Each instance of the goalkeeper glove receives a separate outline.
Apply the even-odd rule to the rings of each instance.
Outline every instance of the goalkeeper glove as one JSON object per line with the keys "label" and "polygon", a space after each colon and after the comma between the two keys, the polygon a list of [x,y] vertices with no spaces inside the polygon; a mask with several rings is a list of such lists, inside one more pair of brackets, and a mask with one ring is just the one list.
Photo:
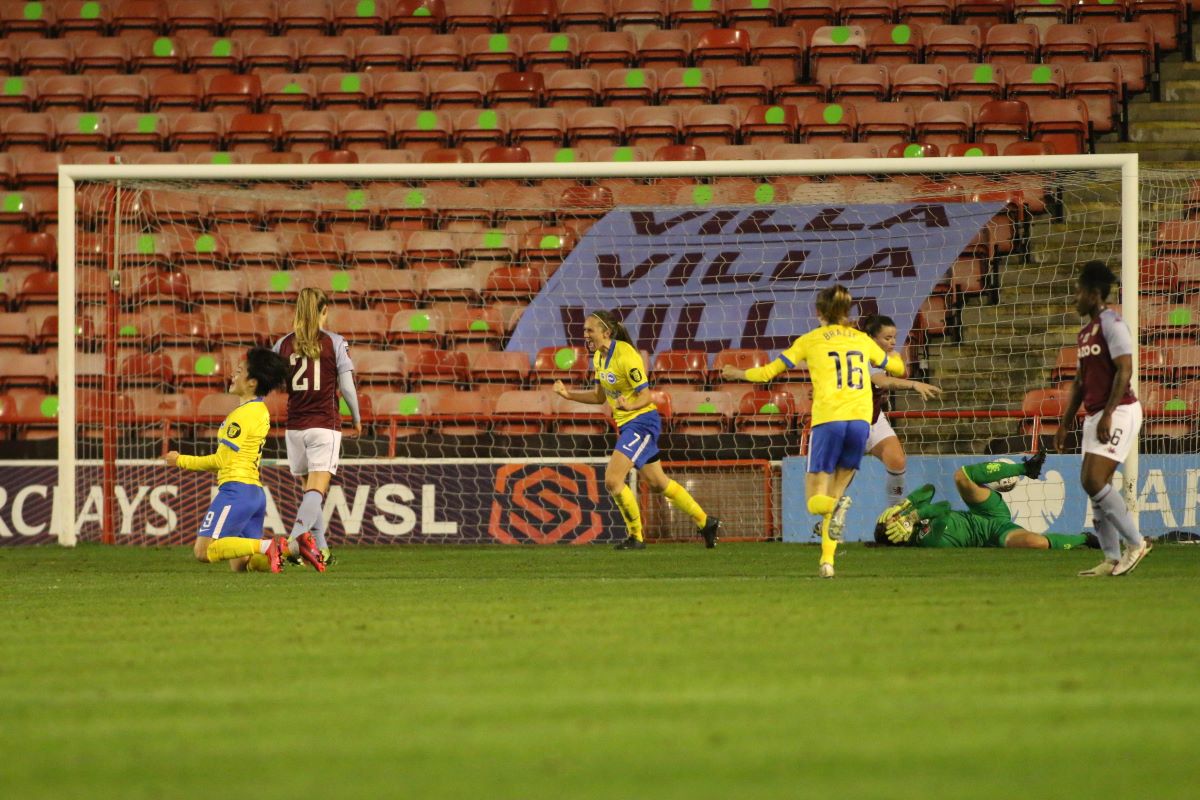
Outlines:
{"label": "goalkeeper glove", "polygon": [[1039,478],[1047,455],[1046,451],[1042,450],[1036,454],[1031,458],[1024,459],[1023,464],[1026,476],[1033,479]]}

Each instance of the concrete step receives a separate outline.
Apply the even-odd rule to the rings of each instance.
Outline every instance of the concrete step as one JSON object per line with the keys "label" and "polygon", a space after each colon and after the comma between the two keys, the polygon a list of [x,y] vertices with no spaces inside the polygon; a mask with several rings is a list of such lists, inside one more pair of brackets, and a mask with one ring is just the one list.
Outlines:
{"label": "concrete step", "polygon": [[[1193,80],[1200,81],[1200,63],[1190,62],[1167,62],[1160,65],[1159,75],[1163,82]],[[1200,36],[1200,29],[1193,32]]]}
{"label": "concrete step", "polygon": [[1163,101],[1186,103],[1200,102],[1200,82],[1192,81],[1174,81],[1162,87],[1161,94]]}
{"label": "concrete step", "polygon": [[1200,119],[1200,102],[1156,102],[1131,106],[1129,112],[1129,120],[1131,125],[1142,122],[1161,121],[1177,121],[1190,122],[1194,124]]}
{"label": "concrete step", "polygon": [[[1129,137],[1131,142],[1187,143],[1196,142],[1200,137],[1200,124],[1194,121],[1177,121],[1165,120],[1150,122],[1139,122],[1130,126]],[[1200,86],[1198,86],[1195,100],[1200,102]]]}
{"label": "concrete step", "polygon": [[1177,142],[1109,142],[1097,143],[1095,150],[1099,153],[1138,153],[1140,163],[1163,163],[1200,161],[1200,136],[1196,136],[1191,147]]}

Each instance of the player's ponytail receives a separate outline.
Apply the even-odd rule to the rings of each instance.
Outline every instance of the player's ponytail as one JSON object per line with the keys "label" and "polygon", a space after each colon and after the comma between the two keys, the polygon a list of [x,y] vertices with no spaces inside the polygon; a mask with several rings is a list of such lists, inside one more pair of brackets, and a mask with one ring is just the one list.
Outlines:
{"label": "player's ponytail", "polygon": [[625,342],[633,346],[632,339],[628,331],[623,324],[614,313],[607,311],[594,311],[591,316],[595,317],[605,328],[611,338],[615,340]]}
{"label": "player's ponytail", "polygon": [[295,350],[307,358],[314,360],[320,357],[320,345],[319,338],[321,314],[328,308],[328,300],[325,294],[319,289],[308,287],[300,291],[296,303],[294,326],[296,345]]}
{"label": "player's ponytail", "polygon": [[824,323],[830,325],[844,325],[848,323],[852,298],[848,289],[840,284],[821,289],[817,296],[816,303],[817,313]]}

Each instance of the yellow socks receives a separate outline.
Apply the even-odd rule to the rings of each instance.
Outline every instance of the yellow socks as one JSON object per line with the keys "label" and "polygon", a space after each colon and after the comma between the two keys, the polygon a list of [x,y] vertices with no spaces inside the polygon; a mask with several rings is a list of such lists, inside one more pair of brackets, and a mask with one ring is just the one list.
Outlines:
{"label": "yellow socks", "polygon": [[838,543],[829,537],[828,533],[831,517],[830,515],[824,515],[821,521],[821,557],[819,563],[833,565]]}
{"label": "yellow socks", "polygon": [[690,493],[674,480],[670,480],[663,494],[673,506],[691,517],[699,528],[703,528],[707,522],[707,514]]}
{"label": "yellow socks", "polygon": [[247,571],[269,572],[269,561],[266,555],[261,553],[256,553],[250,557],[247,566]]}
{"label": "yellow socks", "polygon": [[836,505],[834,498],[826,495],[816,495],[808,499],[807,506],[810,513],[821,516],[821,556],[820,563],[833,565],[837,546],[837,542],[829,537],[828,532],[832,513]]}
{"label": "yellow socks", "polygon": [[628,485],[624,485],[619,493],[614,496],[615,502],[625,521],[629,535],[639,540],[643,539],[641,518],[635,495]]}
{"label": "yellow socks", "polygon": [[261,552],[260,540],[237,537],[231,537],[214,540],[208,547],[207,556],[210,563],[214,563],[241,557],[251,556]]}

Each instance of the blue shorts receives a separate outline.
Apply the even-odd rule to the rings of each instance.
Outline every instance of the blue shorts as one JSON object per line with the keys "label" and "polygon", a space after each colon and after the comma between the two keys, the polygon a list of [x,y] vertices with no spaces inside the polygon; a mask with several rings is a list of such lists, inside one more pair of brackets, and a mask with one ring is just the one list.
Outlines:
{"label": "blue shorts", "polygon": [[641,469],[645,464],[657,459],[659,452],[657,440],[661,432],[661,417],[656,409],[635,417],[619,427],[617,441],[615,450],[631,459],[635,468]]}
{"label": "blue shorts", "polygon": [[203,519],[197,536],[217,539],[225,537],[262,538],[266,506],[265,492],[261,486],[232,482],[228,482],[220,486]]}
{"label": "blue shorts", "polygon": [[808,473],[832,473],[839,469],[858,469],[863,456],[866,442],[870,432],[870,424],[860,420],[853,421],[838,421],[823,423],[812,428],[807,467]]}

